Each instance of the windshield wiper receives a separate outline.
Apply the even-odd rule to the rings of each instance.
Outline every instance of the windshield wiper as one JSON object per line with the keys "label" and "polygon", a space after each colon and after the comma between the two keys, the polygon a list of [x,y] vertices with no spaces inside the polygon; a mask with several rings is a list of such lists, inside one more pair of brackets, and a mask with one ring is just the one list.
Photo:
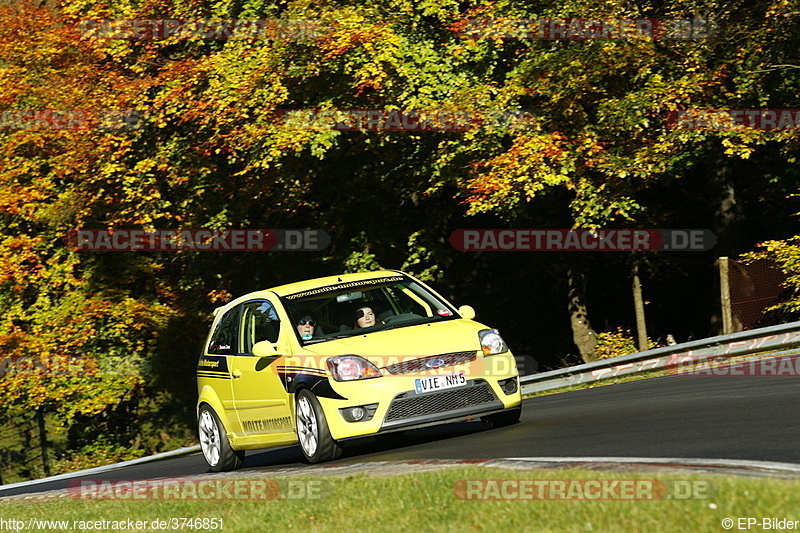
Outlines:
{"label": "windshield wiper", "polygon": [[442,317],[434,316],[432,317],[420,317],[420,319],[416,319],[385,325],[387,326],[380,331],[394,329],[401,327],[405,327],[425,324],[444,319]]}

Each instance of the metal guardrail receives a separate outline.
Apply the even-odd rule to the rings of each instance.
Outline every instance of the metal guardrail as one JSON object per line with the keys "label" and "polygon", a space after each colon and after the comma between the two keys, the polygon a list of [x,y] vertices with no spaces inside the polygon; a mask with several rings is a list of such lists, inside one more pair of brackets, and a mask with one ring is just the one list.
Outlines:
{"label": "metal guardrail", "polygon": [[522,394],[548,390],[585,383],[595,382],[644,371],[676,369],[676,374],[682,366],[694,365],[722,357],[727,358],[800,346],[800,321],[692,341],[556,370],[520,377]]}
{"label": "metal guardrail", "polygon": [[12,489],[22,487],[29,487],[48,482],[64,480],[103,473],[125,467],[193,454],[200,452],[200,445],[193,445],[195,446],[186,447],[145,457],[97,467],[52,476],[44,478],[13,483],[4,485],[0,485],[0,498],[5,496],[2,492]]}

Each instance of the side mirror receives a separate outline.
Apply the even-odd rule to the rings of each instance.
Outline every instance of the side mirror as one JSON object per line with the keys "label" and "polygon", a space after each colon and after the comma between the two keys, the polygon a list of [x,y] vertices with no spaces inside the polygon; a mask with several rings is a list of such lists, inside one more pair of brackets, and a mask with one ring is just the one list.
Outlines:
{"label": "side mirror", "polygon": [[287,355],[291,353],[289,348],[283,344],[279,343],[272,343],[269,341],[262,341],[255,343],[252,349],[253,356],[261,357],[283,355]]}
{"label": "side mirror", "polygon": [[252,352],[254,356],[261,357],[272,356],[279,355],[273,344],[268,341],[261,341],[253,345]]}
{"label": "side mirror", "polygon": [[464,319],[471,320],[475,318],[476,314],[474,308],[468,305],[463,305],[458,308],[458,312]]}

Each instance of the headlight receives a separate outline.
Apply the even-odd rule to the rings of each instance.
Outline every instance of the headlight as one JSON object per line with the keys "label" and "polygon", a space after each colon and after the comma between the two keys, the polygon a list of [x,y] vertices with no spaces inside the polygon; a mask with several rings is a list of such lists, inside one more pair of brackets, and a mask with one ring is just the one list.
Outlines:
{"label": "headlight", "polygon": [[352,355],[342,356],[328,358],[326,362],[328,369],[336,381],[347,381],[381,377],[381,372],[375,365],[363,357]]}
{"label": "headlight", "polygon": [[500,335],[498,330],[494,329],[484,330],[479,332],[479,337],[482,349],[483,355],[492,355],[506,352],[508,349],[506,344]]}

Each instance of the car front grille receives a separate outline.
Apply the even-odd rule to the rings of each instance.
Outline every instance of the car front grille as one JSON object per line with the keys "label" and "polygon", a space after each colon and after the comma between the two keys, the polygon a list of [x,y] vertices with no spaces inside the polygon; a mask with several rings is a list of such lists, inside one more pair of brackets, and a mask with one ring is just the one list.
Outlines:
{"label": "car front grille", "polygon": [[392,402],[385,418],[386,422],[400,420],[449,411],[495,402],[497,399],[490,386],[486,381],[478,379],[470,386],[434,393],[417,394],[412,391],[398,395]]}
{"label": "car front grille", "polygon": [[429,362],[437,360],[443,361],[443,363],[433,368],[439,368],[453,366],[460,364],[464,364],[475,360],[477,356],[476,351],[467,351],[428,356],[401,362],[386,366],[385,369],[391,374],[404,374],[417,373],[429,370],[431,367],[426,366]]}

